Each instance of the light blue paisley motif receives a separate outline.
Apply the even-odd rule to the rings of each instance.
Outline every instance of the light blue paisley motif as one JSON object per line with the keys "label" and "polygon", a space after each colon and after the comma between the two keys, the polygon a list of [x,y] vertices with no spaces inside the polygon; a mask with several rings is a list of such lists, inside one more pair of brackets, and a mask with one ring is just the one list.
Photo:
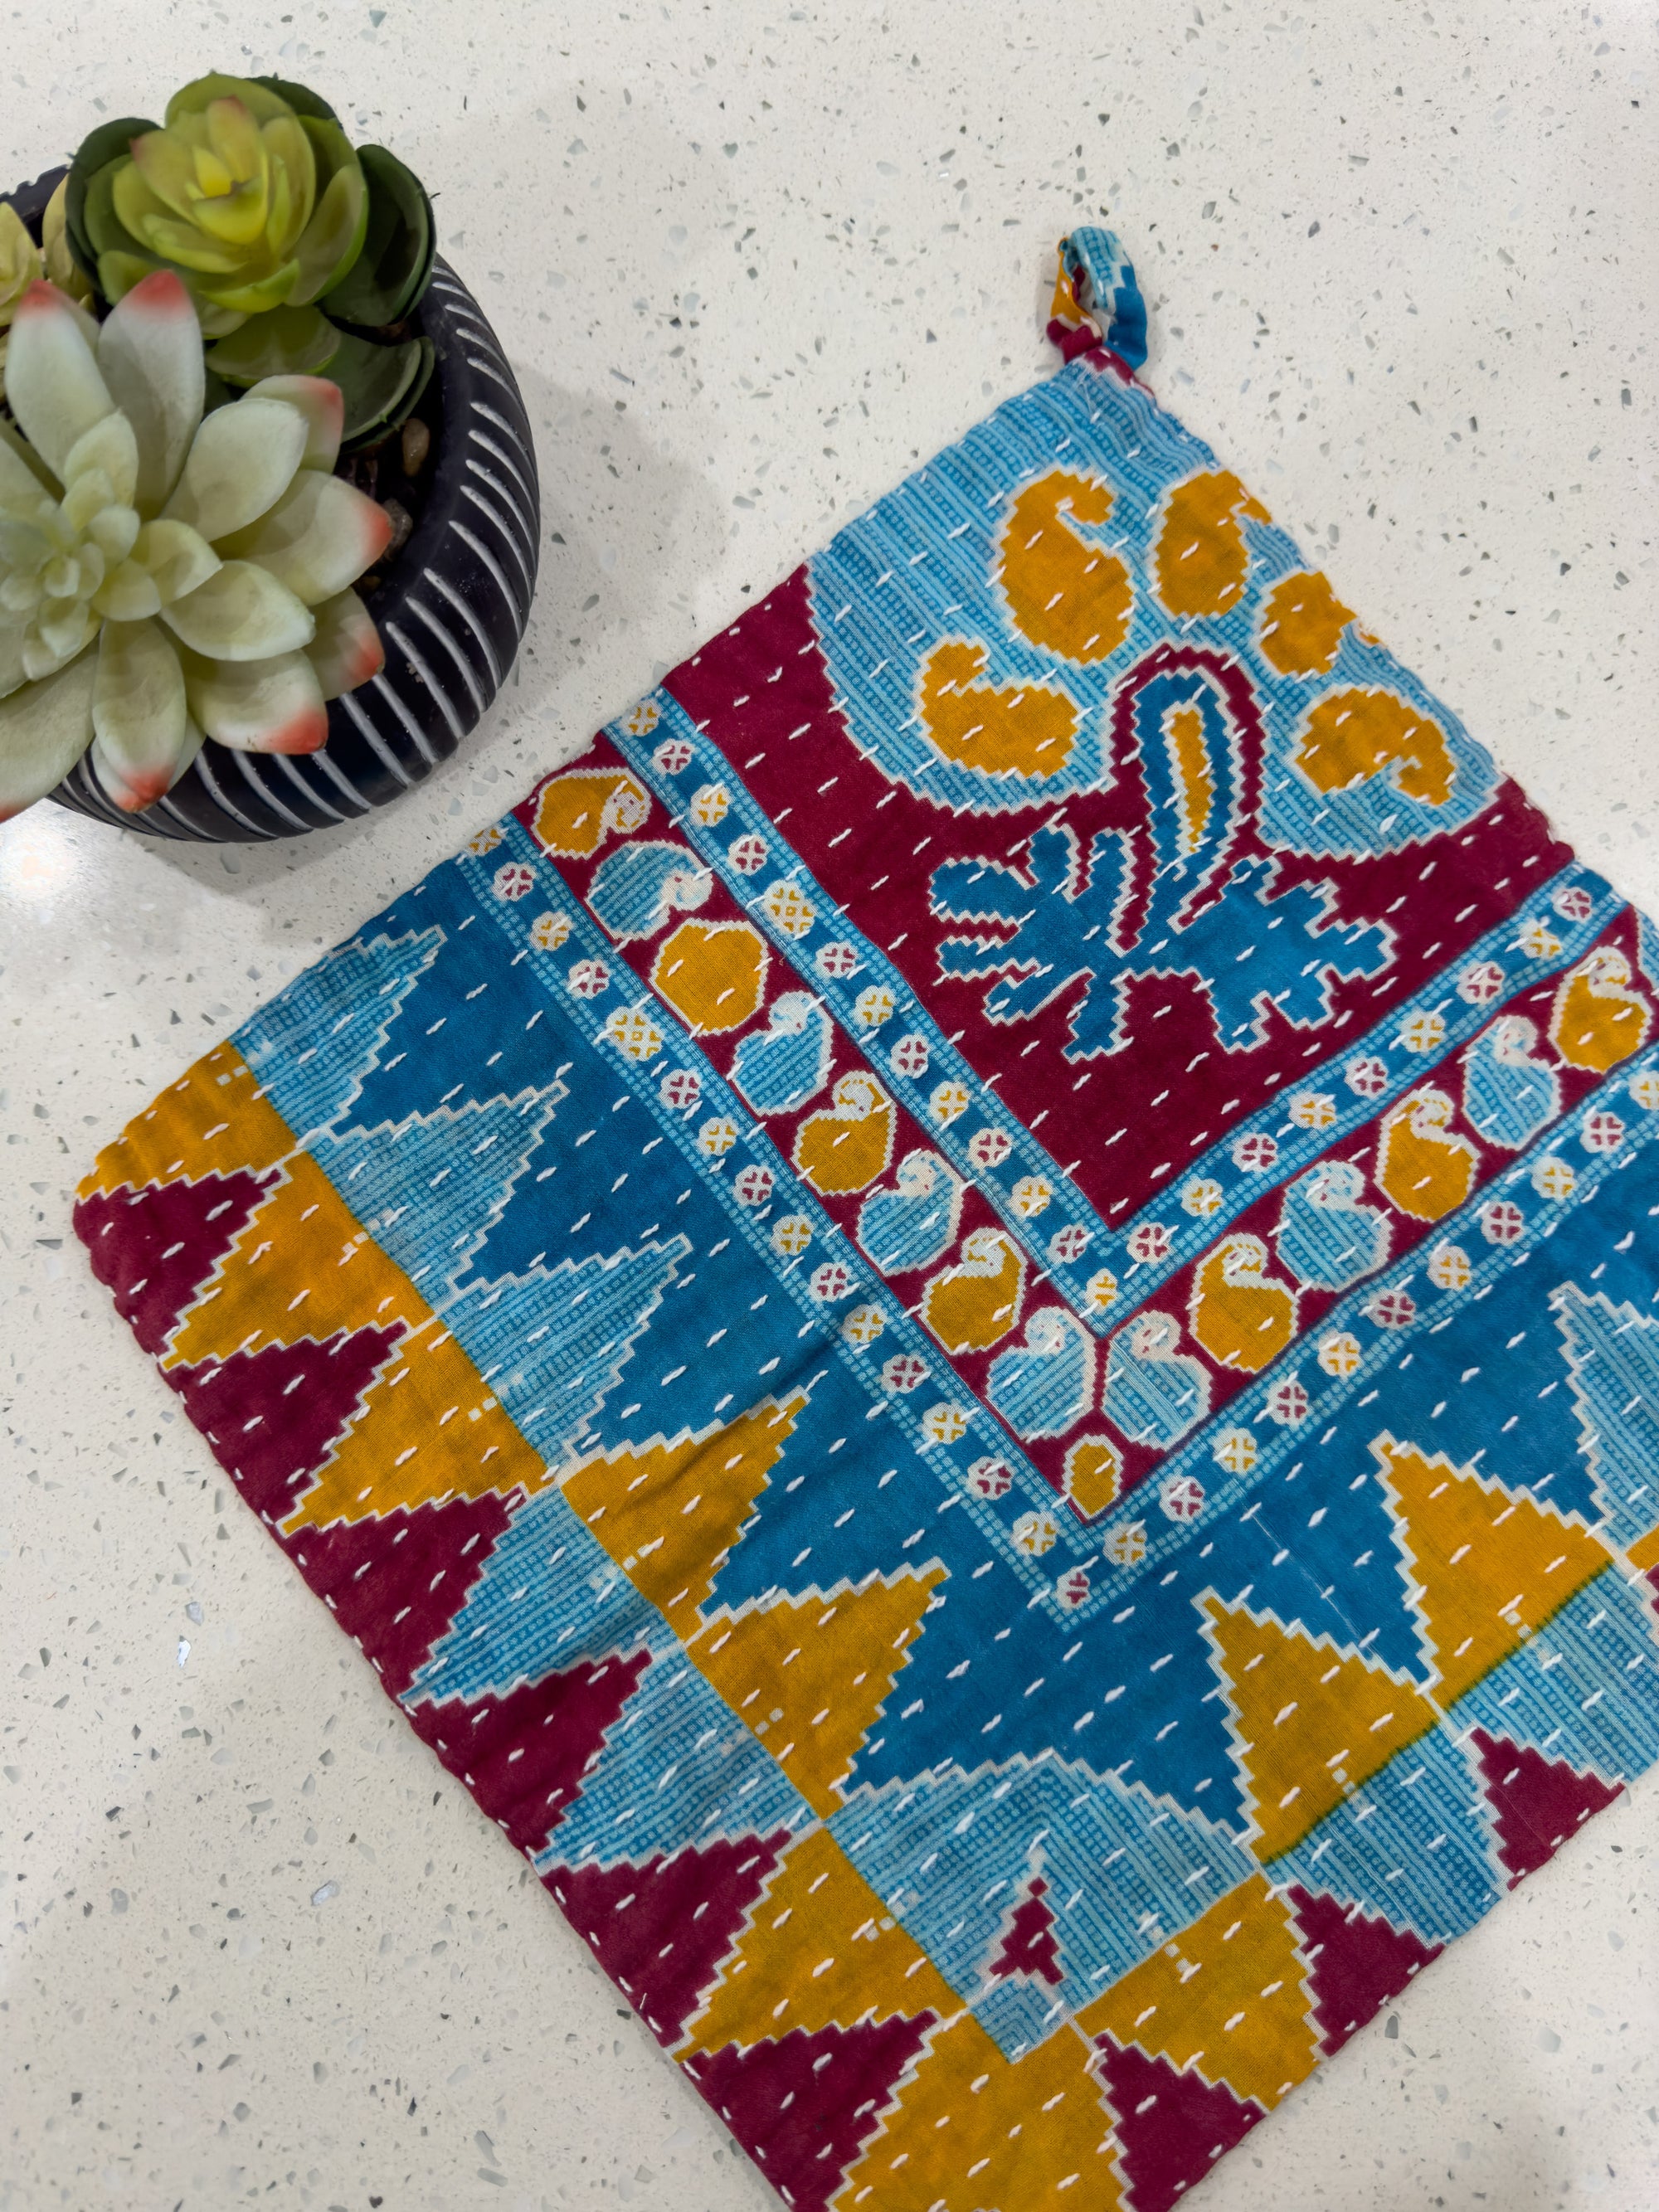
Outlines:
{"label": "light blue paisley motif", "polygon": [[805,1103],[823,1085],[829,1069],[832,1040],[832,1024],[823,1009],[809,993],[792,992],[781,994],[771,1004],[768,1029],[746,1035],[736,1049],[731,1081],[757,1113],[769,1115],[790,1111]]}
{"label": "light blue paisley motif", "polygon": [[861,1246],[884,1273],[892,1274],[928,1266],[942,1257],[954,1240],[963,1189],[961,1180],[938,1154],[919,1149],[908,1154],[896,1169],[895,1190],[878,1190],[866,1200],[860,1213],[857,1233]]}
{"label": "light blue paisley motif", "polygon": [[1081,1322],[1064,1309],[1051,1307],[1040,1311],[1027,1324],[1024,1345],[1004,1352],[991,1364],[987,1389],[988,1400],[1018,1436],[1028,1437],[1060,1435],[1088,1411],[1093,1390],[1094,1350],[1092,1339]]}
{"label": "light blue paisley motif", "polygon": [[1143,1312],[1109,1341],[1103,1409],[1130,1441],[1167,1450],[1185,1436],[1208,1411],[1210,1380],[1200,1361],[1177,1350],[1181,1329],[1174,1317],[1155,1311]]}
{"label": "light blue paisley motif", "polygon": [[624,843],[599,865],[589,890],[587,901],[611,936],[622,942],[647,937],[661,927],[673,910],[701,908],[714,887],[711,873],[691,860],[684,847],[663,842]]}
{"label": "light blue paisley motif", "polygon": [[1532,1056],[1539,1037],[1534,1024],[1519,1016],[1504,1016],[1476,1039],[1465,1055],[1464,1104],[1468,1122],[1488,1141],[1512,1151],[1524,1146],[1559,1110],[1559,1083],[1552,1066]]}
{"label": "light blue paisley motif", "polygon": [[1382,1266],[1388,1255],[1389,1231],[1381,1212],[1359,1201],[1365,1182],[1361,1169],[1350,1161],[1338,1159],[1322,1162],[1293,1182],[1285,1193],[1276,1240],[1278,1253],[1304,1287],[1343,1291]]}

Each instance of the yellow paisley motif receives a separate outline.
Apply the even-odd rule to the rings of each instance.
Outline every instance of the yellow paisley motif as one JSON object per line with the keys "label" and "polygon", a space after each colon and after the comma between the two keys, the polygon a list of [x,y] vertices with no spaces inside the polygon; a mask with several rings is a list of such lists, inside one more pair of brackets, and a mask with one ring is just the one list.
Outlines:
{"label": "yellow paisley motif", "polygon": [[1194,1338],[1220,1364],[1253,1373],[1267,1365],[1291,1339],[1296,1328],[1297,1300],[1289,1286],[1266,1275],[1267,1249],[1261,1239],[1246,1233],[1226,1237],[1200,1265],[1194,1276],[1189,1321]]}
{"label": "yellow paisley motif", "polygon": [[1009,1238],[997,1229],[983,1228],[966,1238],[958,1263],[939,1274],[928,1284],[922,1306],[922,1320],[948,1352],[958,1354],[988,1348],[1012,1329],[1018,1314],[1025,1268],[1020,1253]]}
{"label": "yellow paisley motif", "polygon": [[1108,520],[1115,501],[1111,490],[1096,480],[1054,471],[1024,488],[1016,498],[1000,538],[996,571],[1016,627],[1032,644],[1079,664],[1099,663],[1118,649],[1127,633],[1133,604],[1128,568],[1115,553],[1078,535],[1066,520],[1099,526]]}
{"label": "yellow paisley motif", "polygon": [[798,1130],[793,1148],[793,1163],[807,1182],[821,1194],[848,1194],[863,1189],[886,1169],[891,1150],[895,1116],[892,1103],[883,1088],[870,1074],[856,1070],[842,1075],[833,1088],[831,1106],[811,1115]]}
{"label": "yellow paisley motif", "polygon": [[1455,1109],[1453,1099],[1438,1089],[1428,1088],[1408,1096],[1384,1116],[1375,1173],[1376,1181],[1401,1212],[1426,1222],[1439,1219],[1462,1204],[1472,1190],[1479,1155],[1470,1140],[1449,1129]]}
{"label": "yellow paisley motif", "polygon": [[1200,473],[1170,490],[1153,558],[1156,588],[1162,604],[1174,617],[1215,617],[1226,613],[1243,597],[1250,558],[1241,526],[1241,517],[1265,522],[1271,518],[1230,471]]}
{"label": "yellow paisley motif", "polygon": [[581,857],[595,852],[608,833],[636,830],[647,817],[649,803],[641,785],[623,769],[578,769],[556,777],[544,788],[538,804],[533,833],[547,852],[563,857]]}
{"label": "yellow paisley motif", "polygon": [[1637,1051],[1648,1036],[1652,1018],[1649,1006],[1630,988],[1632,974],[1626,957],[1612,946],[1599,946],[1563,980],[1552,1010],[1549,1035],[1562,1059],[1575,1066],[1604,1073]]}
{"label": "yellow paisley motif", "polygon": [[952,640],[937,646],[923,668],[920,687],[922,722],[933,745],[947,758],[982,772],[1044,778],[1058,772],[1071,756],[1079,720],[1079,709],[1066,694],[1045,684],[1016,684],[1000,688],[978,682],[989,658],[985,646]]}
{"label": "yellow paisley motif", "polygon": [[1311,708],[1302,726],[1293,761],[1317,789],[1328,793],[1349,788],[1395,762],[1397,787],[1402,793],[1436,806],[1445,805],[1451,794],[1455,770],[1443,731],[1394,693],[1378,690],[1344,689],[1328,694]]}
{"label": "yellow paisley motif", "polygon": [[1297,572],[1281,580],[1272,590],[1265,605],[1260,641],[1262,655],[1282,673],[1300,678],[1328,673],[1334,667],[1344,629],[1355,619],[1354,611],[1338,599],[1327,578],[1320,572]]}
{"label": "yellow paisley motif", "polygon": [[683,922],[664,943],[652,967],[652,985],[697,1034],[721,1033],[738,1027],[755,1012],[763,997],[769,963],[768,951],[757,931],[745,921],[714,922],[696,920]]}

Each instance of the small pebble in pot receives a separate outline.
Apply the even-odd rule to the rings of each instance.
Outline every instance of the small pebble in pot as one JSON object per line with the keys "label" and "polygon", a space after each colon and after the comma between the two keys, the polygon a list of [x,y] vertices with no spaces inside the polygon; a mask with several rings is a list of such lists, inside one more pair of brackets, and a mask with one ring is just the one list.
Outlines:
{"label": "small pebble in pot", "polygon": [[428,424],[416,417],[410,417],[401,428],[401,455],[404,474],[411,478],[418,475],[428,459],[431,444],[431,434]]}
{"label": "small pebble in pot", "polygon": [[388,556],[395,556],[407,542],[414,528],[414,519],[406,507],[398,500],[389,498],[380,503],[392,526],[392,535],[386,550]]}

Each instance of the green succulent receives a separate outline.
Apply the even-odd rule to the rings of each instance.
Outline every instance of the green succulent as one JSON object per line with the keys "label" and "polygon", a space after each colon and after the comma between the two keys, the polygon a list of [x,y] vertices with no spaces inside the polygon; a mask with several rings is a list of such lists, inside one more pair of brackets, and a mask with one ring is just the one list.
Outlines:
{"label": "green succulent", "polygon": [[67,237],[76,257],[105,299],[115,303],[155,270],[172,270],[191,292],[208,345],[207,367],[227,385],[246,387],[274,375],[325,374],[345,395],[345,446],[362,446],[386,434],[410,413],[431,370],[428,341],[386,334],[416,307],[430,278],[434,245],[429,202],[417,179],[383,147],[353,148],[332,109],[309,89],[276,79],[206,76],[185,87],[169,100],[162,125],[132,117],[102,125],[83,142],[70,168],[66,201]]}
{"label": "green succulent", "polygon": [[386,551],[392,525],[384,509],[333,472],[343,412],[333,383],[305,376],[271,379],[204,417],[204,343],[192,301],[173,271],[152,271],[99,325],[52,285],[34,280],[19,301],[10,331],[8,402],[15,423],[0,417],[0,822],[52,790],[89,748],[102,786],[118,808],[137,811],[165,793],[190,764],[205,736],[239,750],[304,754],[327,739],[326,702],[374,677],[385,658],[373,621],[351,584]]}

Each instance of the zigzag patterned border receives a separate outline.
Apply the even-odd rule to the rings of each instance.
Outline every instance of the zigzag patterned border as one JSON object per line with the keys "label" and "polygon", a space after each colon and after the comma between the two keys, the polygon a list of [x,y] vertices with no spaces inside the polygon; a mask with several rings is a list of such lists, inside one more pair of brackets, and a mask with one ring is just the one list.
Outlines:
{"label": "zigzag patterned border", "polygon": [[[1206,1623],[1254,1827],[1242,1841],[1090,1767],[1020,1759],[846,1795],[809,1735],[817,1685],[897,1638],[900,1654],[858,1704],[872,1720],[927,1622],[927,1560],[893,1577],[726,1612],[717,1601],[720,1552],[686,1591],[684,1554],[654,1574],[648,1530],[678,1528],[681,1489],[706,1492],[723,1462],[738,1503],[696,1540],[704,1556],[788,1447],[788,1406],[770,1401],[708,1436],[546,1464],[406,1272],[372,1238],[228,1045],[210,1054],[104,1155],[76,1215],[95,1267],[232,1477],[438,1754],[531,1860],[577,1930],[797,2212],[972,2212],[988,2201],[1023,2212],[1085,2180],[1091,2202],[1161,2212],[1349,2033],[1659,1751],[1646,1581],[1574,1522],[1492,1480],[1389,1442],[1383,1454],[1425,1657],[1425,1684],[1235,1599],[1209,1598]],[[489,1650],[473,1601],[544,1504],[536,1555],[561,1531],[549,1596],[596,1609],[555,1670],[450,1681],[440,1650]],[[1067,1836],[1087,1804],[1118,1883],[1153,1882],[1138,1946],[1078,1915]],[[641,1831],[630,1808],[662,1790],[656,1769],[719,1739],[725,1813],[688,1834],[678,1812]],[[1054,1807],[1048,1844],[1029,1857],[1030,1813],[1006,1822],[1018,1851],[1003,1875],[989,1831],[948,1882],[927,1875],[937,1841],[1034,1792]],[[1510,1531],[1476,1579],[1522,1593],[1461,1645],[1461,1559]],[[781,1692],[791,1740],[774,1753],[743,1722],[748,1680]],[[799,1638],[822,1638],[792,1705],[774,1626]],[[1413,1869],[1389,1917],[1352,1900],[1391,1894],[1401,1852]],[[1587,1340],[1571,1370],[1580,1394],[1597,1389]],[[1371,1750],[1324,1754],[1361,1721]]]}

